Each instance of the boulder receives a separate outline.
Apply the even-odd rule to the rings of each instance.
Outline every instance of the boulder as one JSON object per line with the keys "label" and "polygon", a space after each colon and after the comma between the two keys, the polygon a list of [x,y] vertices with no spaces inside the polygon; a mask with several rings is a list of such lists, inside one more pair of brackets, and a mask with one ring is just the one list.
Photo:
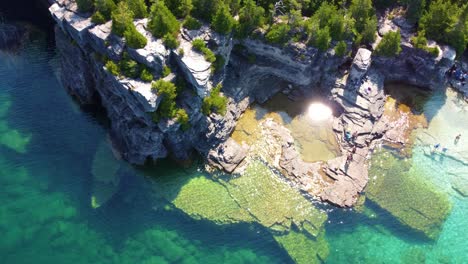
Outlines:
{"label": "boulder", "polygon": [[249,149],[245,146],[242,146],[232,139],[230,137],[227,141],[221,144],[216,148],[212,150],[208,153],[208,162],[215,167],[222,169],[230,173],[232,173],[235,169],[245,158]]}

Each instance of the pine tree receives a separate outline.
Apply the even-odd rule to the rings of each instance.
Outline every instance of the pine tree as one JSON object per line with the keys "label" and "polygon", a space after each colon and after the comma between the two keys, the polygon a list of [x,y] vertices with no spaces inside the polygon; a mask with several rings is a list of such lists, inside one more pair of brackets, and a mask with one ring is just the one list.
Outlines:
{"label": "pine tree", "polygon": [[148,26],[150,30],[155,37],[161,38],[165,35],[169,33],[175,35],[179,32],[180,25],[176,18],[166,6],[164,1],[159,0],[152,5],[150,14],[149,19]]}
{"label": "pine tree", "polygon": [[129,8],[133,13],[135,18],[142,18],[147,17],[148,13],[147,10],[147,6],[144,0],[127,0],[127,3]]}
{"label": "pine tree", "polygon": [[378,45],[376,49],[376,54],[384,56],[389,57],[397,55],[401,52],[402,48],[401,47],[401,35],[399,30],[394,32],[389,32],[383,36],[382,40],[381,41]]}
{"label": "pine tree", "polygon": [[125,31],[130,27],[133,26],[133,12],[131,11],[126,3],[122,1],[118,4],[116,9],[112,12],[112,32],[117,35],[119,36],[123,36]]}
{"label": "pine tree", "polygon": [[221,4],[214,17],[213,18],[211,25],[213,29],[214,30],[219,33],[223,34],[227,34],[231,32],[234,25],[234,20],[229,11],[229,9],[225,4]]}

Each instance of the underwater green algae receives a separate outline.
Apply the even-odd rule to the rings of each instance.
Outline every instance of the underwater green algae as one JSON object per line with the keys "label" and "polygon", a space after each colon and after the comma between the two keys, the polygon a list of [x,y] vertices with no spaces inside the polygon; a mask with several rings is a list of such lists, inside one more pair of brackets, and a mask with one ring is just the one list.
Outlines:
{"label": "underwater green algae", "polygon": [[198,176],[181,173],[170,177],[161,176],[154,179],[156,183],[155,192],[170,202],[176,207],[196,219],[205,219],[220,224],[233,224],[241,222],[256,222],[265,227],[278,232],[287,232],[293,225],[313,236],[317,235],[322,229],[323,224],[327,217],[325,213],[319,210],[308,200],[303,197],[301,193],[282,180],[276,175],[266,165],[259,161],[253,161],[247,168],[244,174],[240,176],[230,176],[211,179],[206,176]]}
{"label": "underwater green algae", "polygon": [[13,150],[20,153],[26,153],[26,147],[30,140],[30,135],[26,136],[21,133],[17,130],[10,128],[6,119],[11,105],[10,99],[8,95],[0,93],[0,144]]}
{"label": "underwater green algae", "polygon": [[243,175],[222,182],[229,192],[232,198],[243,208],[249,211],[261,225],[277,231],[288,231],[294,223],[301,231],[305,231],[314,236],[318,235],[326,218],[326,214],[320,211],[309,201],[303,197],[301,193],[279,178],[279,176],[274,174],[273,171],[260,161],[253,161],[247,168]]}
{"label": "underwater green algae", "polygon": [[274,237],[277,242],[285,249],[294,261],[298,264],[309,264],[322,263],[328,257],[329,253],[329,248],[323,232],[316,237],[310,237],[305,234],[294,231],[290,231],[287,235],[275,235]]}
{"label": "underwater green algae", "polygon": [[[324,233],[323,224],[327,217],[326,213],[319,210],[308,200],[303,197],[301,193],[282,180],[268,167],[262,161],[257,160],[250,163],[243,174],[239,176],[228,176],[211,179],[206,176],[174,175],[170,178],[166,177],[159,177],[153,180],[159,183],[156,191],[171,202],[174,206],[195,219],[205,219],[218,224],[234,224],[242,222],[251,223],[255,222],[267,228],[273,234],[275,239],[297,263],[319,263],[317,259],[325,259],[328,252],[328,246],[323,234]],[[301,243],[301,246],[295,246],[294,243]],[[297,227],[298,231],[294,231]]]}
{"label": "underwater green algae", "polygon": [[226,250],[220,254],[216,251],[212,251],[213,254],[207,254],[200,249],[202,243],[195,241],[190,241],[180,236],[177,232],[170,230],[166,230],[155,228],[151,228],[140,233],[126,241],[120,259],[121,263],[152,263],[156,264],[173,263],[193,264],[198,263],[233,263],[268,263],[272,261],[268,258],[257,254],[253,251],[249,249],[242,249]]}
{"label": "underwater green algae", "polygon": [[441,231],[443,223],[448,216],[451,210],[451,205],[447,196],[441,192],[437,191],[435,187],[429,182],[424,180],[417,172],[412,169],[410,160],[401,160],[389,151],[382,151],[373,155],[370,171],[370,179],[366,189],[366,196],[371,200],[390,213],[402,223],[432,239],[436,239]]}
{"label": "underwater green algae", "polygon": [[208,219],[218,224],[228,224],[242,222],[253,222],[254,218],[245,209],[240,207],[232,198],[226,188],[220,184],[203,176],[199,176],[191,179],[181,188],[177,196],[172,202],[175,206],[196,219]]}

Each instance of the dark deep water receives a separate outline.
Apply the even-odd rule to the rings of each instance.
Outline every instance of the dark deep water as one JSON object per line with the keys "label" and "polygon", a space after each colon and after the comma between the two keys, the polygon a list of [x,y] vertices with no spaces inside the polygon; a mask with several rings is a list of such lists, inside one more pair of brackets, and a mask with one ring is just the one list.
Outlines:
{"label": "dark deep water", "polygon": [[[267,230],[257,225],[241,224],[219,226],[208,221],[194,220],[186,214],[172,207],[155,193],[154,185],[159,184],[166,178],[188,178],[204,173],[199,163],[188,169],[179,168],[167,161],[160,163],[157,168],[133,168],[109,155],[94,161],[95,154],[102,145],[107,146],[106,121],[101,112],[95,109],[82,109],[72,100],[58,81],[60,70],[48,21],[39,22],[40,29],[48,33],[38,34],[16,54],[0,52],[0,204],[0,263],[293,263],[286,251],[280,248]],[[426,180],[435,183],[439,190],[449,196],[453,208],[440,236],[435,242],[418,237],[389,214],[369,202],[363,213],[350,209],[330,209],[326,227],[326,237],[331,251],[326,263],[468,263],[468,201],[452,188],[453,179],[468,176],[466,149],[460,150],[461,159],[447,159],[443,161],[424,155],[425,143],[433,144],[422,136],[413,149],[413,173],[422,171]],[[468,120],[468,106],[449,91],[448,95],[436,94],[425,105],[425,111],[437,110],[429,128],[414,133],[451,139],[453,134],[466,131]],[[93,191],[93,167],[106,162],[118,163],[121,178],[117,187],[119,192],[97,210],[92,208],[91,198]],[[15,15],[9,8],[7,17]],[[6,0],[0,6],[4,9]],[[38,21],[27,17],[33,23]],[[152,177],[163,179],[156,181]]]}

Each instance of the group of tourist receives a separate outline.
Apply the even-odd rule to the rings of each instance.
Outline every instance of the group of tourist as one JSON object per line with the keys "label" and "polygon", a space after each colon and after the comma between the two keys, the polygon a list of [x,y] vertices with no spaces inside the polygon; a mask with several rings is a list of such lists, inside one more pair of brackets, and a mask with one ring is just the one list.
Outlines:
{"label": "group of tourist", "polygon": [[[438,143],[433,146],[432,154],[433,153],[434,153],[440,149],[443,153],[447,152],[448,148],[446,147],[442,147],[441,149],[441,145],[442,144]],[[461,134],[459,134],[455,137],[454,144],[455,145],[457,145],[461,137]]]}
{"label": "group of tourist", "polygon": [[447,77],[450,79],[456,80],[458,83],[458,85],[464,86],[466,83],[467,78],[468,80],[468,73],[461,68],[462,67],[457,67],[457,65],[455,63],[446,73]]}

